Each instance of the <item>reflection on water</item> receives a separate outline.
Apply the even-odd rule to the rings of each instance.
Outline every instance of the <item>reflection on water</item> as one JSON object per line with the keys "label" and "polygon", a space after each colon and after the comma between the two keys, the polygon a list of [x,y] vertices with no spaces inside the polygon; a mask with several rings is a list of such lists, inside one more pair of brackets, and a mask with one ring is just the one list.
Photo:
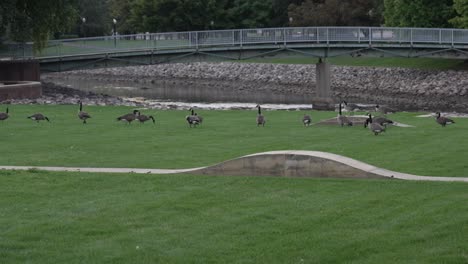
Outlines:
{"label": "reflection on water", "polygon": [[312,95],[303,95],[293,94],[287,91],[279,91],[271,92],[266,89],[262,91],[252,91],[252,89],[231,89],[232,86],[214,85],[208,82],[194,82],[187,84],[189,82],[176,80],[166,81],[156,81],[153,83],[140,83],[128,81],[122,81],[114,82],[95,80],[86,80],[74,78],[61,79],[51,78],[47,79],[57,84],[69,86],[76,89],[117,96],[126,97],[144,97],[150,99],[166,100],[190,102],[233,102],[266,103],[299,104],[305,104],[310,103],[312,99]]}

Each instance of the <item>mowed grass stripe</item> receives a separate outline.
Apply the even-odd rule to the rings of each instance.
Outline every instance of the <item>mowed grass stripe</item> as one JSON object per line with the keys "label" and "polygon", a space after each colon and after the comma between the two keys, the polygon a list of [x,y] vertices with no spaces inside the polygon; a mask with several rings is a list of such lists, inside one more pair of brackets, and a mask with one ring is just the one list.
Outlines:
{"label": "mowed grass stripe", "polygon": [[0,235],[0,258],[3,263],[267,263],[461,263],[468,261],[468,252],[466,247],[468,208],[467,183],[412,182],[392,180],[293,179],[270,177],[211,177],[205,176],[68,173],[0,171]]}
{"label": "mowed grass stripe", "polygon": [[[389,127],[387,132],[376,137],[363,127],[313,126],[304,128],[301,122],[304,113],[312,114],[313,122],[337,116],[335,112],[301,111],[262,111],[267,119],[266,127],[256,127],[256,109],[248,110],[222,111],[195,110],[206,119],[200,127],[190,129],[185,119],[188,111],[166,110],[142,110],[142,113],[155,116],[157,124],[147,123],[142,125],[136,122],[130,125],[114,120],[118,116],[133,111],[131,107],[116,107],[84,106],[84,110],[90,113],[92,117],[85,126],[77,117],[78,105],[10,105],[10,119],[0,123],[1,146],[0,165],[106,167],[159,168],[163,169],[186,168],[208,166],[227,160],[254,153],[277,150],[309,150],[329,152],[353,158],[380,167],[396,171],[420,175],[449,176],[468,176],[468,165],[464,154],[468,148],[468,138],[466,134],[468,123],[464,118],[455,118],[456,124],[443,128],[435,122],[433,118],[417,118],[418,113],[400,113],[388,116],[396,121],[417,126],[412,128]],[[50,118],[50,123],[45,122],[37,123],[25,118],[35,112],[41,112]]]}

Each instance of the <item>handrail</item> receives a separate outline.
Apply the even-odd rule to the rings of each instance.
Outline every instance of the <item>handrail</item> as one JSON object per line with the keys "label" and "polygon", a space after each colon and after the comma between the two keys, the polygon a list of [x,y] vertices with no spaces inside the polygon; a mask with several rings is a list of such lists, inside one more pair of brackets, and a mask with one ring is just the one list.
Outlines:
{"label": "handrail", "polygon": [[[301,44],[306,45],[329,45],[338,43],[349,46],[385,44],[396,45],[411,45],[424,44],[436,48],[443,46],[457,47],[463,49],[468,49],[468,29],[422,28],[369,27],[286,27],[284,28],[260,28],[244,29],[176,32],[150,33],[143,33],[127,35],[120,35],[54,40],[49,41],[46,49],[36,55],[30,48],[26,53],[24,46],[22,51],[16,53],[38,58],[45,58],[55,56],[84,55],[98,52],[109,53],[138,49],[145,50],[150,49],[155,51],[175,48],[180,50],[189,49],[197,50],[201,48],[224,47],[236,47],[241,48],[250,45],[280,45],[284,46]],[[33,43],[27,43],[26,47],[31,46]]]}

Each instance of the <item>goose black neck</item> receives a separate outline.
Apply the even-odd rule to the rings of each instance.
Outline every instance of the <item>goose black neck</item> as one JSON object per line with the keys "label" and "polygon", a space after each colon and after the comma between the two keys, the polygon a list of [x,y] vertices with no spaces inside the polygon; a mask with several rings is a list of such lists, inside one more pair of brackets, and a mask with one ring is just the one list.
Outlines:
{"label": "goose black neck", "polygon": [[261,108],[262,107],[258,106],[258,113],[260,116],[261,112]]}
{"label": "goose black neck", "polygon": [[339,106],[339,115],[342,115],[342,103],[340,103]]}

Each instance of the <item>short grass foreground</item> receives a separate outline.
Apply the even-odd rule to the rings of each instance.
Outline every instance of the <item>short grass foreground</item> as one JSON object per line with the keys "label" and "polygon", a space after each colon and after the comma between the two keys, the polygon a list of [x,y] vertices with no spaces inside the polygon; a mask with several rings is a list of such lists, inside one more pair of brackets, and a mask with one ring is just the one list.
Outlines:
{"label": "short grass foreground", "polygon": [[[433,118],[416,118],[419,113],[401,113],[387,116],[396,121],[417,126],[413,128],[389,127],[386,133],[376,136],[362,126],[346,127],[313,125],[305,128],[300,121],[304,113],[311,114],[314,123],[320,120],[336,117],[336,112],[306,111],[262,111],[268,120],[265,127],[256,127],[256,109],[248,110],[224,111],[195,110],[205,118],[203,124],[196,128],[190,128],[185,120],[188,111],[175,111],[141,110],[143,114],[152,115],[156,118],[156,124],[149,122],[142,124],[135,122],[129,125],[116,121],[116,117],[131,112],[134,108],[124,107],[112,107],[84,106],[84,110],[89,112],[92,117],[85,125],[77,118],[78,106],[72,105],[58,106],[36,105],[9,105],[10,118],[0,123],[1,145],[0,165],[14,165],[150,168],[188,168],[212,165],[227,160],[254,153],[277,150],[307,150],[331,152],[349,157],[387,169],[421,175],[446,176],[468,176],[468,164],[465,159],[468,148],[468,120],[461,118],[455,120],[456,124],[444,128],[437,124]],[[37,123],[25,117],[39,111],[49,117],[50,123],[43,121]],[[0,110],[5,112],[6,105],[0,105]]]}
{"label": "short grass foreground", "polygon": [[357,180],[244,177],[221,177],[170,175],[108,174],[40,172],[41,171],[0,171],[0,263],[467,263],[468,211],[468,185],[464,183],[419,182],[388,180]]}

